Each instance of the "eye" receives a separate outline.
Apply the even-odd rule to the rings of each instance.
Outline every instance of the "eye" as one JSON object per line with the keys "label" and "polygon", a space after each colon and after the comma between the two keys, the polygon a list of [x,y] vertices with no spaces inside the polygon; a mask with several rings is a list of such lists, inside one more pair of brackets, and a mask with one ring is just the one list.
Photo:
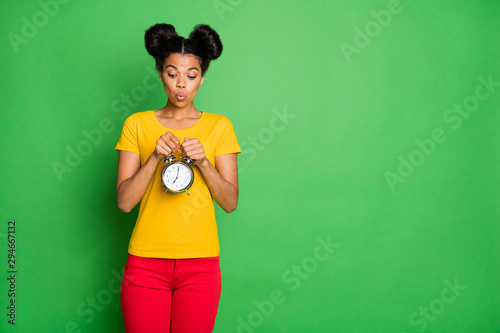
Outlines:
{"label": "eye", "polygon": [[192,80],[196,79],[196,76],[188,76],[189,79]]}
{"label": "eye", "polygon": [[177,77],[175,76],[177,75],[168,73],[168,76],[171,78]]}

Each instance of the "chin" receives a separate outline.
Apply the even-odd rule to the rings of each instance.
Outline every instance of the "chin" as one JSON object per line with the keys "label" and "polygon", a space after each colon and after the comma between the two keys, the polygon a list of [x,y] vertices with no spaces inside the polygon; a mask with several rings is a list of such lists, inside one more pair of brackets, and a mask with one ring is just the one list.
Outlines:
{"label": "chin", "polygon": [[191,103],[190,102],[190,101],[185,100],[181,101],[175,100],[174,99],[173,104],[180,107],[185,106]]}
{"label": "chin", "polygon": [[173,98],[168,98],[168,102],[176,106],[184,106],[186,103],[186,99],[182,101],[177,100],[174,96]]}

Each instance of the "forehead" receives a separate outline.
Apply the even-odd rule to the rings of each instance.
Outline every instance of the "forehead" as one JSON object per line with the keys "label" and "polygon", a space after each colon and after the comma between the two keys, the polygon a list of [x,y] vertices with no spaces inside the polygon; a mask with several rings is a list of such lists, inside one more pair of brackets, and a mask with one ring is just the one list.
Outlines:
{"label": "forehead", "polygon": [[176,67],[180,70],[187,70],[188,68],[195,67],[199,69],[201,68],[201,67],[198,60],[195,56],[191,54],[187,54],[173,53],[168,56],[165,60],[164,64],[164,68],[169,65],[175,66]]}

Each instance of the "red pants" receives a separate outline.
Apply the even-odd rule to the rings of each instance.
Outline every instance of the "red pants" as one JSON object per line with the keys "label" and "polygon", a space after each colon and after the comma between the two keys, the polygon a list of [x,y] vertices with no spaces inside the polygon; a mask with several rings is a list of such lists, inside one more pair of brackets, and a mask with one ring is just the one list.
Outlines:
{"label": "red pants", "polygon": [[121,301],[123,318],[127,333],[199,333],[212,332],[218,308],[221,290],[221,277],[219,261],[219,257],[184,259],[145,258],[129,254],[123,276],[121,288]]}

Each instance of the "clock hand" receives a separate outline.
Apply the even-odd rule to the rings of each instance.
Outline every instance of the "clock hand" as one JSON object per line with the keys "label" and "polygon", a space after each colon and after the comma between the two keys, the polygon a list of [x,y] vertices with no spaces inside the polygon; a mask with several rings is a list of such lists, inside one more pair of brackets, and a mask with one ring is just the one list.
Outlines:
{"label": "clock hand", "polygon": [[177,179],[178,179],[179,173],[180,168],[176,169],[178,170],[176,178],[173,182],[172,184],[174,184]]}

